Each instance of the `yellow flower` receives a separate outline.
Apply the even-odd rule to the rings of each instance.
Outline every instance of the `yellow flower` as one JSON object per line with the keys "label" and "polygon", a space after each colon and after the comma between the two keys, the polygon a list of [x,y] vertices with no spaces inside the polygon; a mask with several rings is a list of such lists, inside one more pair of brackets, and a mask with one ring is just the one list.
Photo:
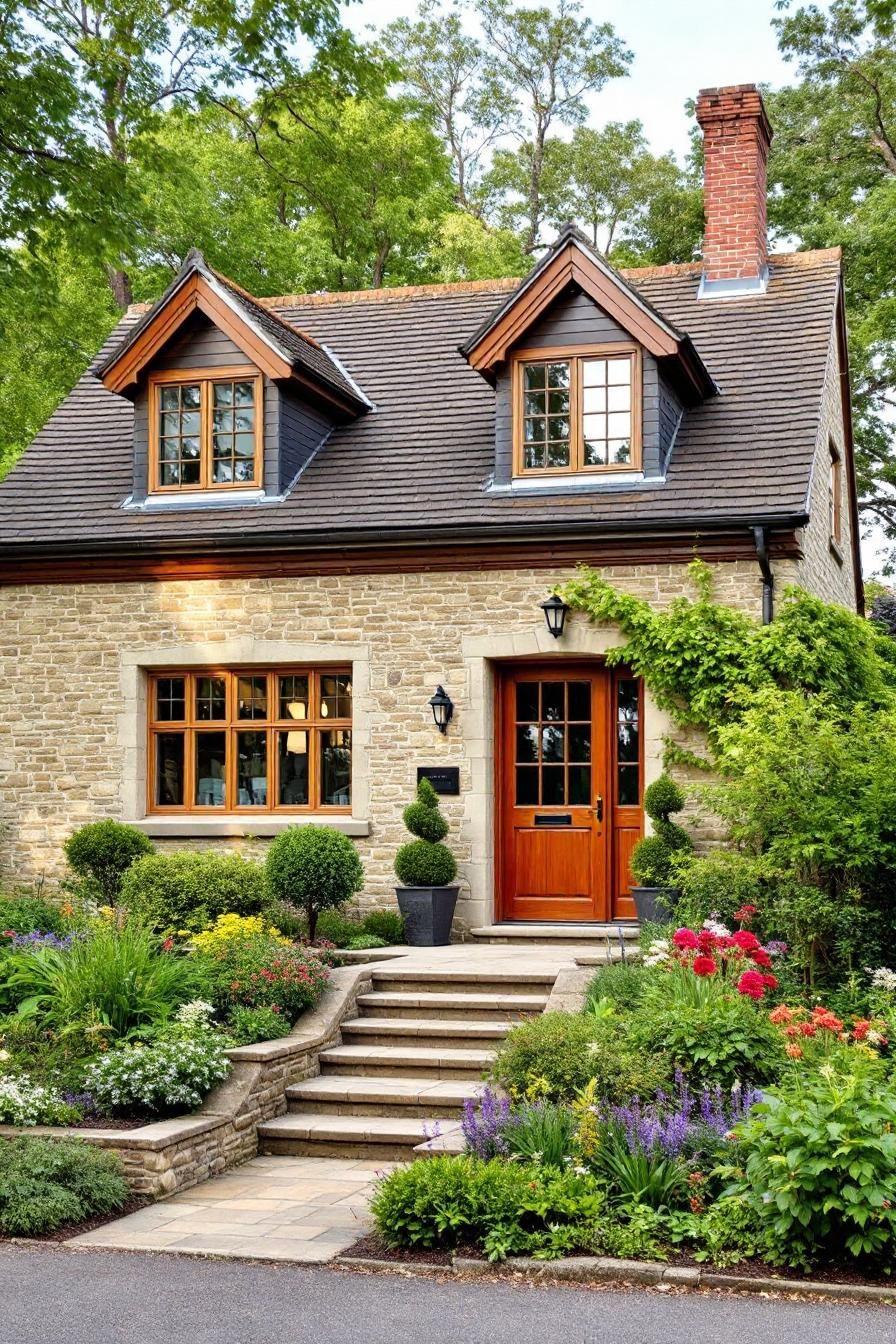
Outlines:
{"label": "yellow flower", "polygon": [[226,949],[229,945],[246,941],[263,936],[268,936],[285,945],[290,945],[291,940],[283,935],[275,926],[265,924],[263,917],[259,915],[241,916],[235,913],[225,913],[217,918],[212,928],[195,935],[192,940],[194,948],[199,951],[212,953]]}

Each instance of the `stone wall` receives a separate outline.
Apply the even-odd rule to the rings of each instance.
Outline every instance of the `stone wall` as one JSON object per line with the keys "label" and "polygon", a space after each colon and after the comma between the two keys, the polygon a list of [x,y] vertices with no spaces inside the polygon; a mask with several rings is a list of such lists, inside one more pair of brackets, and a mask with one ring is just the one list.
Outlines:
{"label": "stone wall", "polygon": [[[318,1075],[318,1053],[340,1041],[339,1027],[343,1020],[357,1016],[357,997],[371,988],[371,966],[361,966],[332,971],[331,984],[315,1011],[304,1014],[288,1037],[228,1051],[233,1067],[227,1079],[210,1095],[196,1114],[153,1123],[131,1130],[73,1130],[43,1126],[27,1129],[28,1134],[77,1138],[118,1153],[128,1181],[135,1192],[157,1198],[190,1187],[256,1155],[258,1124],[286,1112],[286,1088],[300,1079]],[[10,1126],[0,1126],[0,1138],[22,1132]]]}

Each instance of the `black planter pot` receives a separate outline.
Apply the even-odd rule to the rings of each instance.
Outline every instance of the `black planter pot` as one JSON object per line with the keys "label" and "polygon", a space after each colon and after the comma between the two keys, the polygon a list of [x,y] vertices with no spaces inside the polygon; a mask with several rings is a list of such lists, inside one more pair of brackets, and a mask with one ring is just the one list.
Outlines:
{"label": "black planter pot", "polygon": [[634,902],[638,920],[642,922],[663,923],[670,919],[680,898],[680,889],[665,887],[652,887],[632,886],[631,891]]}
{"label": "black planter pot", "polygon": [[451,927],[459,891],[458,886],[437,886],[433,887],[396,887],[396,894],[399,908],[405,922],[405,937],[410,946],[440,946],[449,944]]}

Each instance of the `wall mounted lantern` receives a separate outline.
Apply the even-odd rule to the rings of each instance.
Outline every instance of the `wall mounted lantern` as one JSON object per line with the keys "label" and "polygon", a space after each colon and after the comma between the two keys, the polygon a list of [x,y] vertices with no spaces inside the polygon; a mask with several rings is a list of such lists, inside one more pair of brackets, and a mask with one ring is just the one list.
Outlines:
{"label": "wall mounted lantern", "polygon": [[453,703],[442,686],[438,685],[434,694],[429,701],[435,723],[438,729],[442,734],[446,734],[448,725],[453,715]]}
{"label": "wall mounted lantern", "polygon": [[545,601],[540,604],[545,616],[546,625],[549,632],[555,639],[563,635],[566,617],[570,607],[556,594],[551,594]]}

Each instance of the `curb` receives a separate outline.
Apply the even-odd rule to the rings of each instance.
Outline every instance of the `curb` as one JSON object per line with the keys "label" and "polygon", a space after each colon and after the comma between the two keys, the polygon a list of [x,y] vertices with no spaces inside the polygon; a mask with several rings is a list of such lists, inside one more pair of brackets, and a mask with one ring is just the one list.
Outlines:
{"label": "curb", "polygon": [[550,1261],[519,1257],[496,1263],[454,1256],[448,1265],[435,1265],[427,1262],[395,1261],[339,1255],[331,1263],[343,1267],[361,1267],[375,1272],[446,1273],[469,1279],[493,1276],[501,1271],[532,1280],[558,1280],[570,1282],[625,1282],[650,1286],[698,1288],[794,1296],[818,1296],[859,1301],[896,1304],[896,1282],[892,1287],[766,1277],[754,1277],[705,1271],[701,1268],[667,1266],[661,1263],[603,1257],[568,1257]]}

